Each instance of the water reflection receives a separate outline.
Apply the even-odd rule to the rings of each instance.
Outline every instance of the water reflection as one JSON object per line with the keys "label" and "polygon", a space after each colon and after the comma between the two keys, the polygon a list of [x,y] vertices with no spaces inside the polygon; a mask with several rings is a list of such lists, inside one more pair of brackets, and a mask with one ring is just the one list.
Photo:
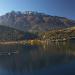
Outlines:
{"label": "water reflection", "polygon": [[[9,45],[10,46],[6,45],[1,45],[0,48],[0,54],[1,52],[0,57],[0,67],[4,69],[7,69],[10,73],[10,71],[15,72],[30,72],[34,70],[39,70],[43,68],[50,67],[50,68],[56,65],[62,64],[66,64],[70,63],[75,60],[75,43],[69,42],[55,42],[57,43],[53,42],[49,42],[48,44],[44,43],[45,44],[35,45],[11,45],[13,46]],[[7,54],[4,54],[5,51]],[[8,54],[9,53],[11,54]]]}

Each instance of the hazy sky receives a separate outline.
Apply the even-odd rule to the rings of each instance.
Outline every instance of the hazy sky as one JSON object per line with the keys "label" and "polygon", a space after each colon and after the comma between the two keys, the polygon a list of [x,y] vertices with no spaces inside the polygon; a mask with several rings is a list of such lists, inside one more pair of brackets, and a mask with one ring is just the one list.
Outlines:
{"label": "hazy sky", "polygon": [[52,15],[60,16],[64,16],[70,18],[75,19],[75,0],[0,0],[0,15],[5,14],[3,13],[9,12],[13,10],[20,11],[20,10],[25,11],[29,11],[27,10],[32,11],[37,11],[46,13]]}

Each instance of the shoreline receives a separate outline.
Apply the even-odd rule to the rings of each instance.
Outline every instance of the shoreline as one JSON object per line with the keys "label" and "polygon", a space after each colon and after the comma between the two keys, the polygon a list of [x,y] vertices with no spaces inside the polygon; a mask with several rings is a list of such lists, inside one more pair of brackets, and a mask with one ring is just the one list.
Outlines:
{"label": "shoreline", "polygon": [[23,45],[28,44],[32,44],[30,45],[37,44],[42,44],[52,42],[63,42],[68,40],[56,40],[58,39],[54,40],[48,40],[50,39],[42,40],[37,40],[33,39],[35,40],[24,40],[12,41],[0,41],[0,45],[9,45],[22,44]]}

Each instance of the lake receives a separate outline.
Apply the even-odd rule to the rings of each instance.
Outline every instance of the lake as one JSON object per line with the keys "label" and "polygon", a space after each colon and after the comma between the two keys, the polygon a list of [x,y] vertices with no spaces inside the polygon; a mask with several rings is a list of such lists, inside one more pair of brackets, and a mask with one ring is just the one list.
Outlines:
{"label": "lake", "polygon": [[75,75],[75,70],[74,72],[75,68],[75,42],[73,41],[70,41],[66,42],[50,42],[37,45],[31,45],[29,44],[21,45],[15,44],[17,45],[0,45],[0,75]]}

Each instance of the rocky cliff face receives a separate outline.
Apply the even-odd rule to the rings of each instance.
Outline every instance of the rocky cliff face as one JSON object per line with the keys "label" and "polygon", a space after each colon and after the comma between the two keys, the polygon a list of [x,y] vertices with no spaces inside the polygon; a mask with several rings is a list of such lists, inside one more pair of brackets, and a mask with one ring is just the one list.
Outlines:
{"label": "rocky cliff face", "polygon": [[47,31],[52,29],[56,29],[70,27],[75,26],[75,21],[62,17],[55,16],[51,16],[46,14],[35,12],[30,11],[22,12],[18,11],[20,12],[11,11],[13,12],[8,13],[4,14],[6,15],[0,16],[0,25],[3,25],[18,29],[24,31],[37,31],[35,32],[40,31]]}

